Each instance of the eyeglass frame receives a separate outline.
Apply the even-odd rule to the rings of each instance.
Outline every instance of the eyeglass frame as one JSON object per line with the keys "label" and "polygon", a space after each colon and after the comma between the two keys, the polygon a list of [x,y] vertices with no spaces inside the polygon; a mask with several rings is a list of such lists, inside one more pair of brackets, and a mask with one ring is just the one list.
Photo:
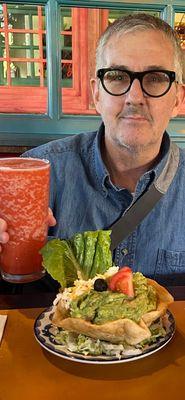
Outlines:
{"label": "eyeglass frame", "polygon": [[[168,70],[159,69],[155,69],[139,72],[135,72],[120,68],[102,68],[97,70],[97,76],[100,80],[103,87],[106,92],[113,96],[120,96],[126,94],[130,89],[134,80],[138,79],[140,83],[142,91],[147,95],[150,97],[156,98],[164,96],[170,89],[172,85],[172,84],[175,80],[177,84],[178,83],[176,80],[176,74],[174,71]],[[151,95],[148,93],[146,91],[143,87],[142,81],[144,76],[150,72],[152,73],[157,72],[161,72],[166,74],[169,78],[169,86],[168,88],[163,94],[159,95]],[[124,72],[128,74],[130,78],[130,84],[126,91],[122,93],[118,94],[114,94],[109,91],[106,87],[104,83],[104,77],[105,73],[111,71],[119,71]]]}

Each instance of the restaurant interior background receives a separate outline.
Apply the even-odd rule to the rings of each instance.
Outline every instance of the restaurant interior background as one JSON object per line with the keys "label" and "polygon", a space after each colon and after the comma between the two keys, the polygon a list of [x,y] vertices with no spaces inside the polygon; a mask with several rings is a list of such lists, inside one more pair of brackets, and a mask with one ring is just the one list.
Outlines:
{"label": "restaurant interior background", "polygon": [[[124,0],[113,1],[107,0],[72,0],[27,0],[14,2],[10,0],[0,3],[0,144],[0,157],[10,154],[20,154],[26,149],[63,136],[96,129],[99,125],[100,119],[95,110],[90,92],[89,81],[90,77],[94,75],[95,59],[95,50],[97,39],[105,27],[121,15],[138,12],[146,12],[160,16],[174,27],[178,33],[181,41],[182,48],[185,49],[185,0],[174,1],[170,0],[142,1],[135,0],[128,2]],[[173,140],[183,147],[185,146],[185,103],[176,119],[170,122],[168,130]]]}
{"label": "restaurant interior background", "polygon": [[[122,15],[138,12],[147,12],[161,17],[173,26],[179,35],[182,47],[185,51],[185,0],[175,1],[171,0],[141,1],[135,0],[128,2],[121,0],[115,1],[105,0],[27,0],[14,2],[10,0],[0,3],[0,145],[0,157],[13,156],[19,155],[27,149],[64,136],[97,129],[100,123],[100,117],[96,114],[91,95],[89,81],[94,74],[95,64],[95,51],[97,39],[106,26]],[[185,147],[185,103],[178,117],[171,121],[168,130],[173,140],[177,142],[180,146]],[[15,285],[1,282],[1,289],[7,291],[22,292],[21,284]],[[39,290],[48,290],[48,287],[40,286],[38,281]],[[31,283],[26,286],[31,288]]]}

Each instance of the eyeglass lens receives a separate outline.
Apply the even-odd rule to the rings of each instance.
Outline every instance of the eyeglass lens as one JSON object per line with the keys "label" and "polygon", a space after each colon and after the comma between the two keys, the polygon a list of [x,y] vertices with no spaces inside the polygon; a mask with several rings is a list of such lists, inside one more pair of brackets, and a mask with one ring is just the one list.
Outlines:
{"label": "eyeglass lens", "polygon": [[[148,71],[141,79],[141,86],[145,93],[152,96],[159,96],[166,92],[169,88],[171,84],[169,76],[163,72],[159,71],[152,72]],[[126,71],[116,70],[113,70],[105,72],[103,82],[106,90],[112,94],[116,95],[123,94],[127,92],[131,85],[131,78]]]}

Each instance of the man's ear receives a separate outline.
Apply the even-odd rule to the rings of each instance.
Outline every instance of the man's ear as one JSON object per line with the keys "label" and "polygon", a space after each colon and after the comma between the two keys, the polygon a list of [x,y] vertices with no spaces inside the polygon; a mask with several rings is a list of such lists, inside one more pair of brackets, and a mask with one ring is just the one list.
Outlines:
{"label": "man's ear", "polygon": [[96,78],[92,78],[90,81],[90,83],[93,99],[96,110],[100,115],[100,104],[99,99],[100,101],[99,85],[99,80]]}
{"label": "man's ear", "polygon": [[184,100],[185,100],[185,85],[183,84],[178,84],[177,88],[176,99],[174,107],[172,113],[172,117],[176,117],[178,115],[181,108]]}

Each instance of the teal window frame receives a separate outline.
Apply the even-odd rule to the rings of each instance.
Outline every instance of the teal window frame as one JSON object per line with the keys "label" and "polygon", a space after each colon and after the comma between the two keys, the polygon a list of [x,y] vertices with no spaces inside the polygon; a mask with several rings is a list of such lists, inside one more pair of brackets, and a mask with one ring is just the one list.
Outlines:
{"label": "teal window frame", "polygon": [[[111,9],[148,10],[159,11],[162,18],[173,26],[175,12],[185,12],[185,5],[184,0],[179,0],[175,1],[171,0],[157,0],[152,3],[145,0],[141,1],[135,0],[128,2],[121,0],[114,1],[110,0],[49,0],[32,0],[16,1],[9,0],[2,3],[15,4],[23,4],[44,5],[45,7],[47,38],[47,59],[48,93],[48,111],[47,115],[33,114],[0,114],[0,146],[29,146],[33,147],[51,140],[86,131],[97,130],[101,120],[100,116],[76,115],[69,115],[61,114],[61,92],[60,43],[59,39],[60,35],[60,7],[67,7],[107,8]],[[173,140],[177,142],[181,147],[185,147],[185,116],[183,117],[177,117],[169,122],[168,130]]]}

